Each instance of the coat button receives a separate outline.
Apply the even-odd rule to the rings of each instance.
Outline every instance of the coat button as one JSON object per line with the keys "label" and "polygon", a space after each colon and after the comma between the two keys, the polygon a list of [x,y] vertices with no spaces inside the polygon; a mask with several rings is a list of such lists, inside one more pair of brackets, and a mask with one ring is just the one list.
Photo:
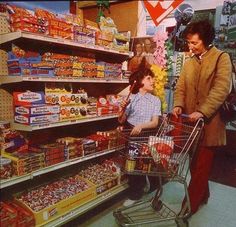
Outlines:
{"label": "coat button", "polygon": [[197,101],[196,104],[199,105],[199,101]]}

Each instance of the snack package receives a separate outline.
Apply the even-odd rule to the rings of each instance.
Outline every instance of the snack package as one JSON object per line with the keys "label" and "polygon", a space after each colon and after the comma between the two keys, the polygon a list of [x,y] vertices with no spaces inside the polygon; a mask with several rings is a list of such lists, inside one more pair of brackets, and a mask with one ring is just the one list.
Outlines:
{"label": "snack package", "polygon": [[168,168],[169,161],[172,153],[173,153],[174,145],[173,137],[166,136],[162,137],[150,136],[148,142],[154,162],[157,164],[161,163],[162,164],[164,168]]}

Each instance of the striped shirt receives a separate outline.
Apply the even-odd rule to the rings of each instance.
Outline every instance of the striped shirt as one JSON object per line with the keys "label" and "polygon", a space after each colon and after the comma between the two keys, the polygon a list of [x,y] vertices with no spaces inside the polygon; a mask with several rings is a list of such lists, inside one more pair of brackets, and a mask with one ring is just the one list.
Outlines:
{"label": "striped shirt", "polygon": [[144,95],[137,93],[138,94],[131,95],[130,102],[127,107],[126,109],[127,121],[131,124],[135,126],[142,123],[150,122],[152,118],[152,117],[161,115],[161,102],[159,98],[149,93],[147,93]]}

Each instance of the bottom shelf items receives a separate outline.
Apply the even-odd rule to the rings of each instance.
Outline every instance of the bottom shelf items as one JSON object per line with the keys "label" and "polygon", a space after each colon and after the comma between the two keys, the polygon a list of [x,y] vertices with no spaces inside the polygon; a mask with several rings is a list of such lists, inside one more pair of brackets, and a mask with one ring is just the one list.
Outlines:
{"label": "bottom shelf items", "polygon": [[61,226],[61,225],[66,223],[92,209],[99,205],[105,201],[113,197],[119,193],[127,189],[128,187],[128,183],[123,183],[121,184],[116,186],[107,191],[104,192],[95,197],[94,199],[77,208],[72,210],[60,217],[47,223],[48,224],[38,225],[39,226],[50,227]]}

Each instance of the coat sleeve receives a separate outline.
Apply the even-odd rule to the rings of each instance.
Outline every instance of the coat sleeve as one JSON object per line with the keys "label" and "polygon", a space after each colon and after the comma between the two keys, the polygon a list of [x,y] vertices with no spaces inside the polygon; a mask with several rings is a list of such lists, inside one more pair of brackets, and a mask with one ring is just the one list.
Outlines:
{"label": "coat sleeve", "polygon": [[185,102],[185,96],[186,92],[185,87],[185,66],[183,66],[183,69],[181,71],[180,76],[178,80],[176,85],[176,89],[174,93],[174,107],[182,107],[184,110]]}
{"label": "coat sleeve", "polygon": [[211,88],[208,95],[203,103],[199,106],[198,111],[203,113],[207,118],[209,118],[217,111],[224,101],[229,93],[231,80],[232,68],[231,61],[229,55],[225,53],[221,55],[217,65],[216,71],[214,77]]}

